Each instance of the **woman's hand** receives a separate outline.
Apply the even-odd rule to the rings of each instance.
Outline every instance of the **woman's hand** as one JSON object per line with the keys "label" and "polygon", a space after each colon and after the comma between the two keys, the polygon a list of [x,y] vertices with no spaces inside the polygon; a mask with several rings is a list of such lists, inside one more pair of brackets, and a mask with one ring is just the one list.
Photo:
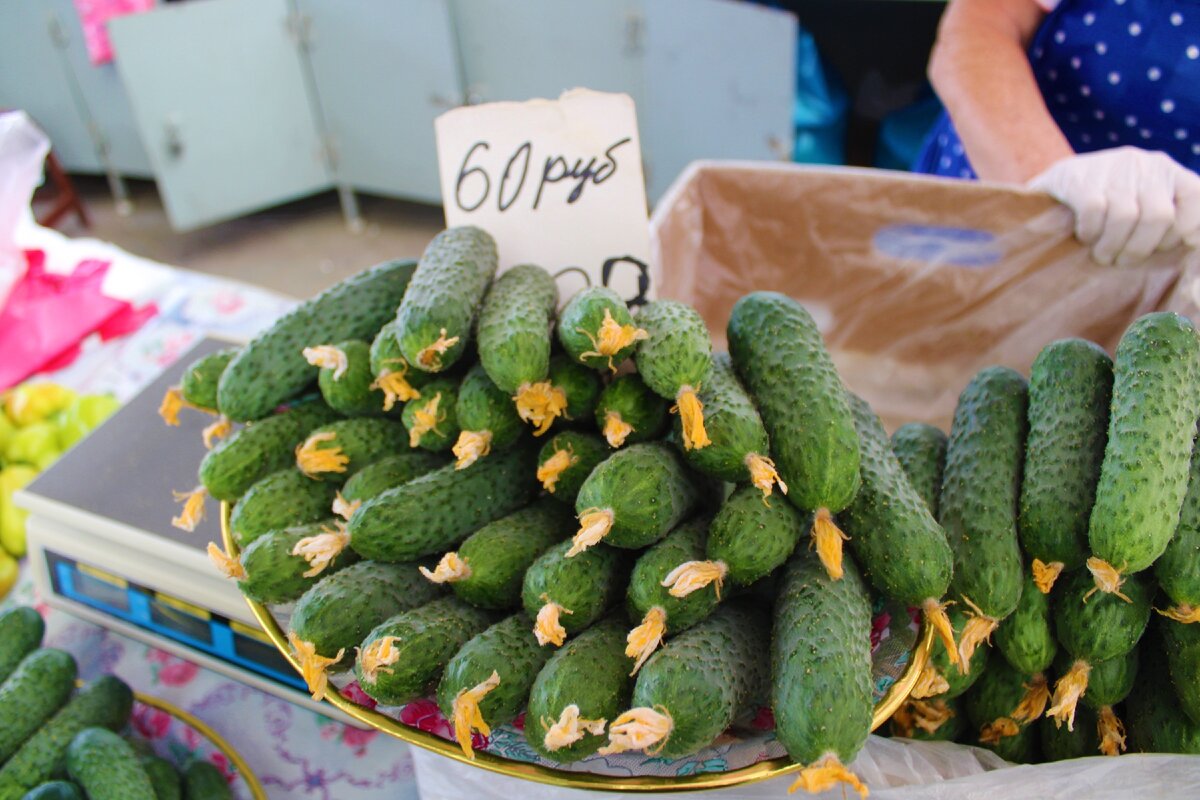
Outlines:
{"label": "woman's hand", "polygon": [[1075,211],[1077,239],[1092,248],[1093,259],[1102,264],[1121,267],[1137,265],[1154,252],[1169,250],[1181,244],[1200,249],[1200,177],[1161,152],[1152,152],[1132,147],[1122,147],[1062,158],[1028,183],[1029,188],[1045,191]]}

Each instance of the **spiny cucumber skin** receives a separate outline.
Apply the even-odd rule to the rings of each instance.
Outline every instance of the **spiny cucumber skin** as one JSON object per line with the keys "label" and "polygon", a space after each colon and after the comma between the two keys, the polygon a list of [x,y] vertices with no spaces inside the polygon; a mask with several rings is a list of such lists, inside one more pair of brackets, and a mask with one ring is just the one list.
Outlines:
{"label": "spiny cucumber skin", "polygon": [[458,549],[458,556],[470,567],[470,576],[450,583],[451,590],[462,600],[481,608],[501,610],[513,609],[520,606],[523,579],[527,570],[542,553],[571,534],[574,529],[574,519],[567,507],[549,498],[544,498],[527,507],[486,525],[468,537]]}
{"label": "spiny cucumber skin", "polygon": [[[363,691],[382,705],[401,705],[422,696],[437,680],[452,656],[468,641],[496,621],[491,614],[453,597],[445,597],[392,617],[373,629],[363,641],[354,668],[356,678]],[[400,651],[400,659],[370,680],[362,672],[361,653],[373,642],[387,636],[398,637],[395,645]]]}
{"label": "spiny cucumber skin", "polygon": [[341,282],[293,309],[239,351],[222,373],[218,387],[218,407],[225,416],[237,421],[252,421],[268,416],[278,406],[294,397],[317,378],[318,370],[308,363],[302,352],[305,347],[352,339],[364,339],[372,335],[392,316],[404,295],[416,265],[411,261],[392,261],[375,266]]}
{"label": "spiny cucumber skin", "polygon": [[1088,522],[1103,457],[1113,381],[1112,361],[1099,346],[1081,339],[1065,339],[1050,344],[1039,353],[1030,371],[1028,417],[1029,423],[1020,499],[1019,528],[1021,544],[1027,554],[1046,563],[1061,562],[1068,571],[1081,567],[1088,556]]}
{"label": "spiny cucumber skin", "polygon": [[173,764],[162,758],[152,755],[139,755],[139,761],[151,782],[155,795],[156,800],[183,800],[183,794],[182,777]]}
{"label": "spiny cucumber skin", "polygon": [[312,401],[295,407],[246,426],[219,443],[204,456],[199,468],[199,477],[202,484],[215,499],[230,502],[235,501],[260,479],[294,464],[294,449],[303,442],[313,429],[339,419],[338,415],[323,402]]}
{"label": "spiny cucumber skin", "polygon": [[371,387],[375,377],[370,368],[370,346],[363,340],[349,340],[333,345],[346,355],[348,367],[339,379],[334,377],[335,370],[327,367],[319,369],[318,384],[323,398],[330,407],[346,416],[383,416],[384,394],[382,390]]}
{"label": "spiny cucumber skin", "polygon": [[303,641],[313,644],[318,655],[331,658],[344,649],[353,659],[353,648],[360,644],[370,630],[391,616],[428,603],[444,593],[443,588],[427,581],[420,573],[416,563],[389,564],[364,560],[324,577],[297,601],[288,627]]}
{"label": "spiny cucumber skin", "polygon": [[954,571],[950,592],[957,600],[969,599],[988,616],[1001,621],[1017,608],[1023,584],[1023,567],[1017,532],[1017,511],[1026,428],[1027,391],[1025,380],[1015,371],[1002,367],[988,367],[976,374],[960,396],[951,427],[940,505],[940,521],[954,552]]}
{"label": "spiny cucumber skin", "polygon": [[397,323],[394,319],[379,329],[371,343],[369,357],[372,374],[378,378],[386,372],[400,372],[408,384],[418,391],[437,376],[409,366],[401,351],[397,337],[398,329]]}
{"label": "spiny cucumber skin", "polygon": [[1043,717],[1037,724],[1039,730],[1042,755],[1046,762],[1074,759],[1097,755],[1099,751],[1099,740],[1097,734],[1097,715],[1085,705],[1081,704],[1076,707],[1073,730],[1049,717]]}
{"label": "spiny cucumber skin", "polygon": [[42,617],[35,609],[25,606],[18,606],[0,614],[0,682],[6,680],[26,656],[40,646],[44,634],[45,626]]}
{"label": "spiny cucumber skin", "polygon": [[[612,290],[606,287],[596,286],[583,289],[573,296],[562,311],[557,329],[559,340],[572,359],[595,370],[606,371],[610,369],[610,358],[594,355],[584,357],[584,353],[596,353],[596,343],[592,337],[598,337],[600,328],[604,320],[604,310],[608,309],[614,321],[621,326],[633,324],[633,319],[625,302]],[[613,355],[611,364],[614,368],[633,355],[638,345],[636,340]]]}
{"label": "spiny cucumber skin", "polygon": [[231,789],[219,769],[211,762],[197,758],[193,758],[184,766],[183,775],[185,787],[185,797],[189,800],[233,800]]}
{"label": "spiny cucumber skin", "polygon": [[843,560],[844,576],[833,582],[814,553],[801,549],[787,565],[775,607],[774,634],[771,645],[772,701],[776,722],[776,735],[794,761],[809,765],[832,750],[845,765],[850,763],[864,744],[871,728],[874,707],[871,674],[871,605],[866,586],[851,558]]}
{"label": "spiny cucumber skin", "polygon": [[[990,660],[992,648],[985,644],[975,648],[970,661],[970,668],[968,674],[962,674],[957,666],[950,663],[947,650],[943,647],[934,647],[930,654],[930,663],[948,683],[948,689],[937,697],[944,699],[952,699],[961,696],[971,688],[987,668]],[[956,641],[960,640],[967,617],[962,606],[957,604],[950,606],[947,610],[955,636]]]}
{"label": "spiny cucumber skin", "polygon": [[724,563],[728,569],[728,577],[736,586],[746,586],[766,576],[786,562],[810,528],[809,519],[789,504],[773,497],[768,506],[760,490],[749,484],[739,487],[729,496],[714,517],[710,527],[706,545],[706,559]]}
{"label": "spiny cucumber skin", "polygon": [[1181,707],[1192,720],[1200,725],[1200,627],[1195,623],[1181,623],[1163,618],[1159,625],[1164,643],[1168,668]]}
{"label": "spiny cucumber skin", "polygon": [[360,500],[365,501],[445,465],[448,461],[445,457],[420,450],[414,450],[388,456],[356,472],[347,480],[342,489],[343,498],[348,501]]}
{"label": "spiny cucumber skin", "polygon": [[[453,365],[466,351],[484,295],[496,271],[498,261],[496,243],[489,234],[473,225],[446,229],[433,238],[422,256],[396,313],[400,350],[408,363],[419,370],[441,372]],[[420,364],[418,355],[438,340],[444,328],[447,338],[458,337],[458,342],[446,350],[436,363]]]}
{"label": "spiny cucumber skin", "polygon": [[[745,459],[752,454],[769,457],[770,450],[767,434],[761,418],[752,400],[735,373],[728,355],[721,353],[713,356],[711,372],[699,393],[706,428],[712,443],[704,448],[683,449],[684,458],[694,468],[714,477],[731,482],[744,482],[750,477]],[[680,437],[683,425],[677,415],[672,424]]]}
{"label": "spiny cucumber skin", "polygon": [[65,704],[73,689],[77,670],[75,661],[68,653],[55,649],[48,648],[34,651],[24,658],[10,677],[0,685],[0,764],[4,763],[43,723]]}
{"label": "spiny cucumber skin", "polygon": [[558,648],[537,675],[530,693],[525,729],[527,743],[538,755],[563,764],[590,756],[606,742],[604,734],[585,734],[581,740],[552,752],[545,747],[544,737],[549,726],[554,724],[568,705],[577,705],[583,719],[602,719],[609,723],[629,706],[633,682],[629,674],[633,664],[625,654],[627,628],[620,617],[610,617],[598,623]]}
{"label": "spiny cucumber skin", "polygon": [[504,392],[511,396],[524,384],[544,380],[548,371],[551,346],[550,329],[558,299],[557,286],[552,276],[542,267],[526,264],[516,266],[499,276],[485,295],[479,315],[477,330],[477,343],[480,361],[488,376]]}
{"label": "spiny cucumber skin", "polygon": [[[1098,712],[1105,706],[1112,706],[1125,700],[1135,686],[1140,664],[1139,646],[1122,655],[1090,664],[1086,691],[1081,698],[1083,704]],[[1061,657],[1054,662],[1059,675],[1065,674],[1074,661],[1068,657]]]}
{"label": "spiny cucumber skin", "polygon": [[322,578],[359,560],[357,554],[348,549],[344,550],[318,575],[311,577],[303,576],[311,567],[302,556],[292,555],[292,550],[301,539],[334,530],[334,519],[267,532],[258,537],[240,553],[240,560],[247,577],[238,584],[243,594],[257,601],[267,603],[283,603],[297,599]]}
{"label": "spiny cucumber skin", "polygon": [[458,428],[464,431],[482,432],[487,431],[492,434],[491,447],[493,451],[511,446],[520,439],[526,428],[515,407],[510,394],[493,382],[482,364],[477,364],[468,371],[459,388],[455,409]]}
{"label": "spiny cucumber skin", "polygon": [[293,466],[267,476],[254,484],[233,506],[229,523],[234,539],[241,547],[245,547],[262,535],[282,528],[316,522],[328,518],[337,489],[333,483],[308,477]]}
{"label": "spiny cucumber skin", "polygon": [[317,445],[321,449],[337,447],[349,458],[345,473],[330,472],[320,473],[317,478],[341,485],[351,475],[385,457],[408,449],[408,433],[400,421],[363,417],[358,417],[334,422],[311,431],[310,436],[326,433],[334,433],[334,439]]}
{"label": "spiny cucumber skin", "polygon": [[850,504],[858,490],[860,453],[853,420],[843,385],[813,318],[798,302],[775,292],[755,292],[740,299],[734,308],[727,329],[730,351],[737,371],[756,402],[771,441],[772,454],[781,477],[789,488],[788,499],[803,510],[813,511],[824,508],[835,514]]}
{"label": "spiny cucumber skin", "polygon": [[1180,511],[1187,489],[1191,453],[1200,409],[1200,339],[1190,320],[1168,311],[1145,315],[1129,327],[1118,344],[1114,366],[1114,384],[1106,447],[1088,532],[1092,554],[1125,573],[1135,573],[1150,567],[1163,552],[1179,524]]}
{"label": "spiny cucumber skin", "polygon": [[1129,752],[1200,754],[1200,723],[1195,722],[1183,709],[1168,677],[1167,668],[1159,652],[1149,653],[1143,665],[1145,674],[1127,699],[1125,722],[1127,727]]}
{"label": "spiny cucumber skin", "polygon": [[400,562],[443,553],[483,526],[528,504],[536,494],[538,486],[535,476],[536,450],[531,443],[523,443],[489,456],[462,470],[449,464],[372,498],[358,509],[347,524],[352,546],[364,558]]}
{"label": "spiny cucumber skin", "polygon": [[553,652],[553,648],[542,648],[534,637],[532,620],[519,612],[496,623],[468,641],[447,664],[437,689],[437,702],[446,718],[452,719],[454,699],[463,691],[472,688],[488,679],[495,670],[499,675],[500,683],[479,702],[481,716],[491,726],[506,724],[514,719],[525,705],[536,676]]}
{"label": "spiny cucumber skin", "polygon": [[595,467],[609,455],[609,449],[603,439],[593,434],[567,430],[559,432],[542,446],[538,458],[538,467],[542,466],[560,450],[569,450],[573,462],[568,468],[559,474],[550,492],[557,500],[573,506],[583,483]]}
{"label": "spiny cucumber skin", "polygon": [[636,324],[648,333],[649,337],[640,343],[635,355],[638,373],[649,387],[663,398],[674,401],[682,387],[689,386],[698,392],[708,379],[711,371],[712,346],[707,327],[697,311],[687,304],[670,300],[658,300],[644,305],[636,317]]}
{"label": "spiny cucumber skin", "polygon": [[635,372],[616,376],[602,391],[598,400],[595,413],[596,424],[603,431],[609,411],[617,413],[623,421],[633,428],[624,441],[625,445],[657,439],[666,427],[670,403],[652,391]]}
{"label": "spiny cucumber skin", "polygon": [[[436,378],[426,383],[421,389],[421,398],[406,403],[402,412],[402,421],[406,430],[411,431],[417,423],[417,411],[425,409],[434,398],[438,398],[437,417],[444,417],[434,428],[422,434],[418,440],[418,447],[431,452],[443,453],[451,450],[458,437],[460,429],[457,413],[457,406],[459,383],[449,378]],[[406,440],[405,447],[409,447],[410,441]]]}
{"label": "spiny cucumber skin", "polygon": [[948,437],[940,428],[926,423],[913,422],[900,426],[891,437],[892,450],[908,477],[910,482],[936,520],[939,512],[938,502],[941,489]]}
{"label": "spiny cucumber skin", "polygon": [[547,549],[529,568],[524,575],[521,593],[523,608],[532,619],[546,602],[555,602],[571,613],[560,614],[559,622],[570,636],[587,628],[616,604],[625,593],[631,566],[628,552],[599,544],[571,557],[565,555],[573,543],[564,541]]}
{"label": "spiny cucumber skin", "polygon": [[1200,607],[1200,449],[1195,449],[1192,454],[1188,487],[1181,509],[1179,523],[1174,535],[1154,566],[1155,578],[1172,603]]}
{"label": "spiny cucumber skin", "polygon": [[180,386],[181,394],[184,400],[193,405],[209,411],[217,411],[217,389],[220,376],[238,351],[237,346],[222,349],[196,359],[185,368]]}
{"label": "spiny cucumber skin", "polygon": [[132,692],[124,682],[113,676],[104,676],[83,687],[48,721],[38,729],[0,769],[0,797],[4,800],[17,800],[26,792],[64,770],[68,746],[79,732],[89,727],[104,727],[114,731],[122,728],[128,721],[133,701]]}
{"label": "spiny cucumber skin", "polygon": [[719,604],[716,584],[710,584],[681,598],[672,596],[662,582],[670,572],[682,563],[706,559],[705,543],[708,536],[709,518],[701,517],[680,525],[666,537],[642,553],[637,559],[630,577],[626,598],[630,619],[641,620],[651,608],[660,607],[666,612],[665,626],[667,635],[674,635],[691,627],[712,614]]}
{"label": "spiny cucumber skin", "polygon": [[910,605],[919,605],[929,599],[941,600],[949,588],[953,570],[953,555],[945,532],[933,517],[891,449],[891,444],[881,422],[866,401],[852,394],[849,398],[859,439],[861,485],[856,497],[838,518],[850,540],[849,546],[868,581],[887,598]]}
{"label": "spiny cucumber skin", "polygon": [[768,692],[770,671],[767,654],[770,640],[770,616],[767,610],[742,600],[735,600],[723,605],[709,617],[671,639],[647,661],[638,674],[630,706],[666,710],[672,721],[672,730],[657,755],[672,759],[689,755],[712,743],[738,716],[764,700]]}
{"label": "spiny cucumber skin", "polygon": [[1049,597],[1041,592],[1034,583],[1032,577],[1027,575],[1019,603],[1015,611],[1001,623],[995,634],[995,646],[1013,668],[1024,674],[1033,674],[1048,669],[1053,662],[1058,649],[1051,618]]}
{"label": "spiny cucumber skin", "polygon": [[79,733],[72,741],[67,752],[67,768],[71,778],[84,789],[90,800],[156,800],[154,788],[131,746],[117,734],[103,728],[90,728]]}
{"label": "spiny cucumber skin", "polygon": [[1060,644],[1072,657],[1094,663],[1123,655],[1136,646],[1146,628],[1150,617],[1153,588],[1140,576],[1130,576],[1120,589],[1132,602],[1127,602],[1113,594],[1096,591],[1085,601],[1084,597],[1096,588],[1092,576],[1087,570],[1078,570],[1074,573],[1061,576],[1054,586],[1051,605],[1054,616],[1054,628]]}
{"label": "spiny cucumber skin", "polygon": [[613,526],[604,540],[612,546],[637,549],[647,546],[663,537],[689,514],[698,501],[698,493],[674,448],[663,443],[643,443],[619,449],[595,468],[581,487],[575,504],[576,512],[581,514],[591,509],[610,509],[613,513]]}
{"label": "spiny cucumber skin", "polygon": [[602,388],[601,380],[595,372],[572,361],[566,356],[561,354],[551,357],[548,374],[548,379],[553,387],[562,390],[567,400],[567,407],[563,416],[568,421],[589,421],[593,418]]}

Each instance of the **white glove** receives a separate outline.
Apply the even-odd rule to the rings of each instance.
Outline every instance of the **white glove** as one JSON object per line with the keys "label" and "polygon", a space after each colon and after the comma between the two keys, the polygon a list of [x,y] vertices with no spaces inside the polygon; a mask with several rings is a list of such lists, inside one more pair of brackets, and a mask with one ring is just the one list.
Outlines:
{"label": "white glove", "polygon": [[1182,166],[1165,154],[1126,146],[1074,156],[1060,160],[1029,182],[1028,188],[1045,191],[1074,210],[1076,217],[1075,237],[1092,248],[1093,259],[1104,265],[1134,266],[1155,252],[1169,250],[1182,243],[1187,247],[1200,248],[1200,176]]}

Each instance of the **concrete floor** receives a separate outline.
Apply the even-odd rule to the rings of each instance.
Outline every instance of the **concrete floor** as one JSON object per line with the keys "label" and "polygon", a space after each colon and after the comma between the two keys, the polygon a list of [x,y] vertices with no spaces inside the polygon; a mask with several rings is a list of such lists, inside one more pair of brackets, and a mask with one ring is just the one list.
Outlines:
{"label": "concrete floor", "polygon": [[430,239],[445,225],[440,208],[391,199],[358,195],[366,228],[356,235],[347,229],[333,191],[185,234],[172,231],[153,181],[129,181],[134,207],[131,215],[121,217],[103,179],[88,177],[74,177],[92,219],[91,229],[84,229],[73,218],[60,224],[59,230],[71,236],[91,236],[114,243],[132,253],[171,265],[234,278],[297,297],[309,297],[340,279],[380,261],[401,257],[418,257]]}

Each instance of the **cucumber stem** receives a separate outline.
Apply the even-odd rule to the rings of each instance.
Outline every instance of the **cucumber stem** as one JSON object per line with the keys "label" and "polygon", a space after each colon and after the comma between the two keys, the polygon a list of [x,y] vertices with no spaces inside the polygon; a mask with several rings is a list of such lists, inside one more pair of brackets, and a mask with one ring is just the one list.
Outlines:
{"label": "cucumber stem", "polygon": [[1049,594],[1055,582],[1065,567],[1064,563],[1060,561],[1054,561],[1047,563],[1035,558],[1032,563],[1032,574],[1035,585],[1044,594]]}
{"label": "cucumber stem", "polygon": [[325,657],[317,653],[315,644],[301,640],[293,630],[288,632],[288,641],[299,664],[302,676],[306,683],[315,701],[322,701],[327,693],[328,685],[328,679],[327,670],[329,666],[340,661],[345,654],[345,648],[340,649],[334,657]]}
{"label": "cucumber stem", "polygon": [[698,397],[699,387],[684,385],[680,389],[676,397],[676,404],[670,408],[670,412],[680,414],[684,446],[686,450],[701,449],[708,446],[712,443],[707,434],[704,423],[703,414],[703,406]]}
{"label": "cucumber stem", "polygon": [[959,643],[958,654],[959,659],[958,666],[961,675],[969,674],[971,660],[976,649],[979,645],[990,640],[991,635],[999,625],[999,620],[984,614],[981,609],[970,600],[967,596],[963,595],[961,600],[970,607],[967,613],[968,618],[963,628]]}
{"label": "cucumber stem", "polygon": [[722,585],[728,572],[728,566],[722,561],[689,561],[681,564],[669,572],[659,585],[668,588],[671,597],[682,598],[710,584],[715,584],[716,596],[719,602]]}
{"label": "cucumber stem", "polygon": [[[405,378],[408,366],[406,362],[400,371],[383,370],[371,384],[369,388],[373,390],[379,390],[384,393],[383,412],[390,412],[397,401],[404,403],[414,399],[419,399],[421,395]],[[400,361],[403,359],[394,359]]]}
{"label": "cucumber stem", "polygon": [[943,674],[931,663],[927,662],[920,674],[910,694],[911,698],[922,699],[935,697],[949,690],[949,685]]}
{"label": "cucumber stem", "polygon": [[844,573],[842,565],[843,553],[843,541],[850,539],[840,529],[834,521],[831,512],[826,508],[820,508],[815,513],[811,534],[818,556],[828,575],[833,580],[840,580]]}
{"label": "cucumber stem", "polygon": [[313,347],[307,347],[302,350],[302,354],[309,364],[320,368],[333,370],[332,376],[334,381],[338,381],[345,373],[349,366],[348,358],[345,352],[332,345],[321,345]]}
{"label": "cucumber stem", "polygon": [[665,708],[660,705],[653,708],[637,707],[624,712],[613,721],[609,728],[609,744],[599,749],[598,753],[602,755],[618,754],[630,750],[640,750],[651,756],[656,755],[665,746],[673,728],[673,720]]}
{"label": "cucumber stem", "polygon": [[206,449],[211,450],[214,446],[215,441],[226,437],[232,432],[233,428],[232,422],[226,417],[222,415],[215,421],[204,428],[202,432],[202,437]]}
{"label": "cucumber stem", "polygon": [[546,731],[543,741],[545,748],[552,752],[568,746],[583,738],[584,734],[603,735],[606,724],[605,718],[589,719],[581,718],[579,706],[571,704],[563,709],[557,721],[550,720],[543,718],[540,722]]}
{"label": "cucumber stem", "polygon": [[467,468],[483,457],[489,455],[493,436],[490,430],[482,431],[461,431],[459,436],[451,451],[457,459],[455,470],[461,470]]}
{"label": "cucumber stem", "polygon": [[350,460],[338,445],[326,448],[319,447],[322,443],[336,441],[335,431],[320,431],[309,436],[295,451],[297,467],[309,478],[323,472],[332,472],[345,473]]}
{"label": "cucumber stem", "polygon": [[614,512],[610,509],[589,508],[583,511],[579,516],[580,528],[574,536],[572,547],[566,552],[565,557],[573,557],[601,541],[611,530],[614,520]]}
{"label": "cucumber stem", "polygon": [[348,521],[361,506],[363,501],[359,498],[352,501],[347,501],[339,489],[332,505],[332,513]]}
{"label": "cucumber stem", "polygon": [[1188,603],[1180,603],[1165,610],[1154,609],[1160,614],[1174,621],[1185,624],[1195,623],[1200,622],[1200,607],[1192,605]]}
{"label": "cucumber stem", "polygon": [[159,415],[168,426],[176,426],[180,424],[179,413],[184,407],[210,414],[216,413],[213,409],[208,409],[194,404],[184,399],[180,386],[171,386],[166,392],[158,410]]}
{"label": "cucumber stem", "polygon": [[394,644],[399,641],[398,637],[388,635],[372,641],[366,647],[359,649],[358,660],[364,680],[374,683],[378,681],[378,675],[383,673],[391,674],[395,671],[391,666],[400,659],[400,651]]}
{"label": "cucumber stem", "polygon": [[830,752],[799,772],[795,781],[788,790],[789,794],[801,789],[811,793],[821,793],[842,784],[847,785],[857,791],[861,798],[866,798],[869,793],[867,786],[852,772],[842,764],[836,754]]}
{"label": "cucumber stem", "polygon": [[343,522],[336,522],[334,528],[322,527],[322,533],[313,536],[305,537],[296,542],[289,555],[305,558],[311,568],[302,575],[307,578],[315,577],[325,570],[329,565],[345,548],[349,543],[349,535]]}
{"label": "cucumber stem", "polygon": [[636,342],[649,338],[648,332],[631,324],[621,325],[612,317],[610,308],[604,308],[604,318],[596,334],[580,327],[575,330],[587,337],[591,342],[594,350],[581,353],[578,359],[582,362],[588,358],[607,358],[609,368],[613,373],[617,372],[613,356]]}
{"label": "cucumber stem", "polygon": [[421,439],[426,433],[433,432],[441,435],[437,426],[446,419],[446,411],[438,412],[442,394],[439,392],[423,406],[414,410],[414,418],[413,425],[409,430],[409,443],[411,448],[418,448]]}
{"label": "cucumber stem", "polygon": [[779,489],[785,496],[788,492],[788,488],[779,475],[773,460],[768,457],[755,453],[749,453],[744,460],[748,470],[752,484],[762,492],[764,504],[769,506],[768,498],[772,495],[774,485],[778,485]]}
{"label": "cucumber stem", "polygon": [[1019,723],[1008,717],[1000,717],[980,727],[979,743],[996,745],[1004,738],[1018,735],[1020,731]]}
{"label": "cucumber stem", "polygon": [[459,343],[460,336],[448,337],[446,328],[441,328],[437,339],[432,343],[418,352],[416,361],[419,367],[431,372],[439,372],[442,368],[442,356],[452,347]]}
{"label": "cucumber stem", "polygon": [[190,492],[173,492],[175,501],[183,503],[183,508],[178,516],[172,517],[171,524],[177,528],[189,532],[193,532],[198,524],[205,518],[206,514],[205,500],[207,496],[207,490],[202,486],[198,486]]}
{"label": "cucumber stem", "polygon": [[910,738],[918,727],[932,736],[947,721],[955,715],[954,710],[950,708],[944,699],[925,700],[909,698],[893,715],[891,719],[893,735]]}
{"label": "cucumber stem", "polygon": [[473,572],[465,559],[460,558],[456,552],[452,551],[444,554],[432,572],[422,565],[418,568],[421,574],[430,581],[436,584],[449,583],[455,582],[469,578]]}
{"label": "cucumber stem", "polygon": [[934,629],[947,652],[951,664],[958,666],[960,662],[957,646],[955,642],[953,628],[945,609],[949,603],[942,603],[936,598],[926,598],[922,605],[926,620]]}
{"label": "cucumber stem", "polygon": [[455,737],[465,756],[474,761],[474,752],[472,744],[472,731],[477,731],[484,736],[490,736],[490,727],[483,718],[479,705],[483,698],[500,684],[501,680],[497,671],[494,670],[488,678],[474,687],[460,691],[453,703],[453,718]]}
{"label": "cucumber stem", "polygon": [[1115,595],[1127,603],[1132,603],[1131,599],[1119,590],[1125,581],[1120,570],[1114,567],[1102,559],[1093,556],[1087,559],[1086,566],[1093,576],[1095,586],[1085,594],[1083,599],[1085,603],[1096,591],[1100,591]]}
{"label": "cucumber stem", "polygon": [[563,472],[578,463],[579,459],[573,452],[573,448],[569,445],[564,449],[557,449],[546,462],[539,466],[536,473],[536,477],[545,490],[553,494],[556,489],[556,485]]}
{"label": "cucumber stem", "polygon": [[228,579],[244,580],[248,577],[243,566],[239,560],[232,557],[213,542],[208,542],[207,553],[214,566]]}
{"label": "cucumber stem", "polygon": [[635,660],[630,676],[636,675],[644,663],[655,651],[660,645],[665,634],[666,622],[666,611],[660,606],[653,606],[646,612],[641,623],[629,632],[627,639],[626,656]]}
{"label": "cucumber stem", "polygon": [[1050,699],[1050,693],[1048,681],[1045,675],[1040,672],[1032,675],[1030,683],[1023,685],[1026,691],[1016,708],[1010,715],[1013,720],[1020,724],[1028,724],[1042,716]]}
{"label": "cucumber stem", "polygon": [[633,426],[624,421],[620,413],[615,410],[608,410],[605,415],[605,420],[603,428],[603,434],[611,448],[619,448],[624,444],[630,434],[634,432]]}
{"label": "cucumber stem", "polygon": [[1107,705],[1100,708],[1097,724],[1097,732],[1100,740],[1099,751],[1105,756],[1115,756],[1126,750],[1125,729],[1123,722],[1116,715],[1111,705]]}
{"label": "cucumber stem", "polygon": [[570,615],[574,612],[551,600],[544,592],[540,598],[544,604],[537,613],[533,630],[539,645],[544,646],[548,643],[560,648],[567,638],[567,632],[560,622],[561,614]]}
{"label": "cucumber stem", "polygon": [[1052,701],[1053,705],[1047,712],[1047,716],[1054,718],[1057,726],[1061,727],[1061,723],[1067,721],[1068,730],[1073,732],[1073,726],[1076,708],[1079,700],[1086,692],[1091,666],[1086,661],[1076,660],[1068,671],[1056,681]]}
{"label": "cucumber stem", "polygon": [[521,385],[513,399],[520,418],[535,427],[534,436],[541,436],[548,431],[556,418],[565,414],[568,402],[565,392],[561,388],[553,386],[549,381],[527,382]]}

